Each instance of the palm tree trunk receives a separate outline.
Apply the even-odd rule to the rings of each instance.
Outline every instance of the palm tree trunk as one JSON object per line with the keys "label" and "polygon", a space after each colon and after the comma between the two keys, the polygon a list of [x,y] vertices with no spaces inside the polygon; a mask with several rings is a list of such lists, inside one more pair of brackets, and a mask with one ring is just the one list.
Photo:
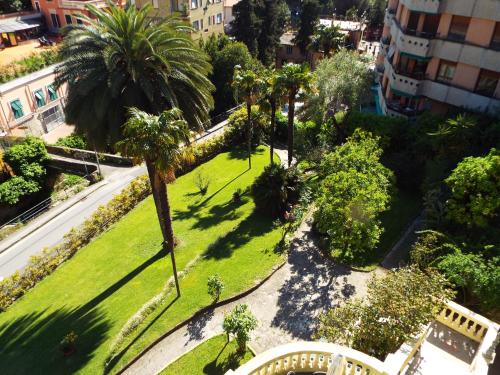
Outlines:
{"label": "palm tree trunk", "polygon": [[247,109],[247,137],[248,153],[248,157],[249,169],[253,168],[252,167],[251,160],[251,149],[252,133],[251,110],[251,102],[247,101],[246,105]]}
{"label": "palm tree trunk", "polygon": [[287,133],[288,139],[288,167],[290,167],[292,163],[293,157],[294,132],[294,123],[295,101],[295,92],[291,92],[288,99],[289,103],[288,114],[288,135]]}
{"label": "palm tree trunk", "polygon": [[274,156],[274,145],[275,131],[276,111],[276,103],[275,99],[270,101],[271,109],[271,121],[270,142],[270,163],[273,164],[274,162],[273,158]]}
{"label": "palm tree trunk", "polygon": [[174,278],[178,297],[181,295],[177,272],[174,250],[174,236],[167,188],[165,183],[153,164],[147,161],[146,164],[152,189],[152,192],[163,238],[163,246],[167,252],[170,252]]}

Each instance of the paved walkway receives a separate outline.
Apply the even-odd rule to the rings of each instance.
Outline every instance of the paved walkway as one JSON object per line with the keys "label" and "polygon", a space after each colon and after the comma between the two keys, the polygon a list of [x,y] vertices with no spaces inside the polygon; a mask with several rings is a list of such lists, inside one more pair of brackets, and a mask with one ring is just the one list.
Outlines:
{"label": "paved walkway", "polygon": [[326,260],[319,255],[311,229],[311,220],[307,219],[302,223],[291,246],[286,264],[259,288],[249,295],[235,302],[208,312],[189,325],[178,330],[158,343],[127,370],[124,374],[156,374],[177,358],[209,338],[222,333],[222,325],[224,314],[240,303],[246,303],[259,321],[259,326],[252,334],[251,346],[259,353],[277,345],[290,342],[309,339],[314,329],[316,318],[320,312],[336,305],[353,295],[362,296],[366,293],[366,282],[372,274],[359,272],[355,272]]}

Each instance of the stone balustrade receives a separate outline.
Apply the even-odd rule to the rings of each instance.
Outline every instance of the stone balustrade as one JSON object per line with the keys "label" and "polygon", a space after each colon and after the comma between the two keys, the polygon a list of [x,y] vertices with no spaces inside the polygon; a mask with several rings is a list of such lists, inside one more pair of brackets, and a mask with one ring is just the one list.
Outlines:
{"label": "stone balustrade", "polygon": [[59,5],[61,8],[68,9],[74,9],[83,10],[88,5],[93,5],[99,8],[107,7],[107,3],[106,0],[90,0],[86,1],[70,0],[59,0]]}

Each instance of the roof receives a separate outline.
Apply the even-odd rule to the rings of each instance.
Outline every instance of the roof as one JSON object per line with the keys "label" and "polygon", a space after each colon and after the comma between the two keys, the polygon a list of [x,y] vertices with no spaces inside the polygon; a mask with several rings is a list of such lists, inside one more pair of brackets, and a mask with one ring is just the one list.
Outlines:
{"label": "roof", "polygon": [[33,28],[40,26],[42,21],[40,13],[34,13],[32,14],[15,17],[0,19],[0,33],[20,31]]}
{"label": "roof", "polygon": [[296,44],[292,42],[295,37],[295,34],[293,33],[284,33],[280,38],[280,44],[283,45],[290,45],[292,46]]}
{"label": "roof", "polygon": [[338,27],[343,31],[352,31],[361,30],[367,27],[366,26],[366,25],[360,22],[352,21],[335,20],[329,19],[320,19],[320,24],[323,25],[330,27],[333,25]]}
{"label": "roof", "polygon": [[224,7],[232,7],[241,0],[225,0],[224,3]]}
{"label": "roof", "polygon": [[0,85],[0,94],[3,94],[14,89],[18,87],[23,86],[39,79],[47,76],[54,73],[54,71],[58,64],[55,64],[35,72],[19,78],[13,80]]}

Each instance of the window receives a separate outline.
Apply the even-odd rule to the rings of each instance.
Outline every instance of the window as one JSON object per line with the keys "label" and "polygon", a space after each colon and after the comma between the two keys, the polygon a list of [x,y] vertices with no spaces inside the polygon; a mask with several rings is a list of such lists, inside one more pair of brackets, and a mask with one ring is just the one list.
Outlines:
{"label": "window", "polygon": [[52,84],[47,86],[48,96],[49,94],[49,100],[52,101],[56,100],[58,97],[58,96],[57,92],[55,88]]}
{"label": "window", "polygon": [[459,41],[464,41],[466,36],[470,21],[470,17],[457,16],[453,16],[448,34],[448,38],[452,40]]}
{"label": "window", "polygon": [[83,24],[83,21],[79,18],[77,18],[76,21],[77,24]]}
{"label": "window", "polygon": [[455,72],[456,67],[456,63],[454,63],[446,61],[441,61],[436,79],[437,81],[445,83],[450,83],[453,79]]}
{"label": "window", "polygon": [[65,16],[65,21],[67,25],[73,24],[72,23],[72,19],[71,15],[67,14]]}
{"label": "window", "polygon": [[216,17],[216,20],[217,24],[221,24],[222,22],[222,13],[218,13]]}
{"label": "window", "polygon": [[59,16],[57,14],[51,13],[50,16],[51,16],[51,20],[53,28],[60,28],[60,23]]}
{"label": "window", "polygon": [[286,53],[290,55],[291,54],[293,53],[293,46],[291,46],[287,45],[286,48]]}
{"label": "window", "polygon": [[492,97],[494,96],[499,80],[500,74],[492,71],[485,70],[481,70],[477,82],[475,92],[481,95]]}
{"label": "window", "polygon": [[36,11],[40,13],[41,11],[41,10],[39,2],[35,2],[35,5]]}
{"label": "window", "polygon": [[198,8],[198,0],[191,0],[191,9],[195,9]]}
{"label": "window", "polygon": [[44,93],[42,89],[40,89],[35,91],[34,90],[34,95],[37,107],[38,108],[45,106],[46,102],[45,101],[45,97]]}
{"label": "window", "polygon": [[192,27],[196,30],[199,30],[200,28],[200,24],[198,20],[197,20],[192,23]]}
{"label": "window", "polygon": [[500,50],[500,22],[498,22],[497,21],[495,30],[490,44],[490,47],[496,50]]}
{"label": "window", "polygon": [[19,99],[16,99],[10,103],[13,114],[15,119],[18,119],[24,116],[22,105]]}

